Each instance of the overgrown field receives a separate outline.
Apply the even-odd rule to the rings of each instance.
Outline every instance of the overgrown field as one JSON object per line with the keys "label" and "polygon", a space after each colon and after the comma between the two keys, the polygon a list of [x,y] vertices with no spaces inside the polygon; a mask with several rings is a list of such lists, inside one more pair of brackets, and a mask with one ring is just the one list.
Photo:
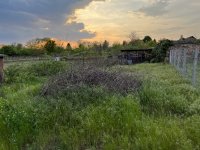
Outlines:
{"label": "overgrown field", "polygon": [[132,149],[145,150],[149,149],[168,150],[200,150],[200,95],[199,90],[192,87],[188,81],[184,79],[169,65],[157,64],[143,64],[132,66],[114,66],[108,69],[97,68],[93,67],[78,67],[74,69],[65,62],[40,62],[32,65],[8,66],[5,71],[5,82],[0,88],[0,149],[29,149],[33,150],[44,149],[115,149]]}

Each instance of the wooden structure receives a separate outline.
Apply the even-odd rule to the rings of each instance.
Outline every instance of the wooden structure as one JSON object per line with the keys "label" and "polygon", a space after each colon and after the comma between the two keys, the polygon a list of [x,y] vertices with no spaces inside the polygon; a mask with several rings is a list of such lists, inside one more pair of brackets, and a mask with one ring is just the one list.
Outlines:
{"label": "wooden structure", "polygon": [[3,81],[3,67],[4,63],[3,60],[4,56],[0,54],[0,85]]}
{"label": "wooden structure", "polygon": [[121,55],[117,57],[121,60],[122,65],[123,64],[132,64],[141,63],[146,61],[150,61],[151,57],[151,53],[153,49],[151,48],[149,49],[127,49],[121,50]]}

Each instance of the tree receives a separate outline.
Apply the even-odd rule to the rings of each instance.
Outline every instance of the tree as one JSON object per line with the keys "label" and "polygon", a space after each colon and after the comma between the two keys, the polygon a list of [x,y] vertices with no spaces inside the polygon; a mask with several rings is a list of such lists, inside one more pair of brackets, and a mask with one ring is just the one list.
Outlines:
{"label": "tree", "polygon": [[152,55],[153,59],[150,61],[155,62],[164,62],[167,52],[169,48],[169,47],[173,45],[173,42],[167,39],[163,39],[165,40],[161,40],[154,49],[153,48]]}
{"label": "tree", "polygon": [[54,52],[58,54],[64,53],[65,51],[65,49],[61,46],[57,46],[56,45],[55,50]]}
{"label": "tree", "polygon": [[55,52],[56,50],[56,45],[55,41],[51,40],[48,40],[44,46],[44,49],[50,54]]}
{"label": "tree", "polygon": [[71,51],[72,49],[71,45],[72,44],[68,43],[66,49],[67,51]]}
{"label": "tree", "polygon": [[16,55],[16,50],[14,46],[12,45],[6,45],[8,46],[3,46],[0,51],[0,53],[2,53],[6,55],[11,56]]}
{"label": "tree", "polygon": [[102,44],[97,42],[93,42],[90,48],[92,50],[96,52],[100,55],[102,55],[102,52],[103,48]]}
{"label": "tree", "polygon": [[129,34],[130,44],[132,45],[139,39],[136,33],[137,32],[131,32],[130,36]]}
{"label": "tree", "polygon": [[37,48],[41,48],[39,47],[40,43],[39,39],[34,39],[32,40],[31,40],[26,43],[26,47],[29,48],[33,48],[33,49]]}
{"label": "tree", "polygon": [[15,44],[17,45],[13,45],[15,46],[17,50],[19,50],[23,49],[23,45],[20,43]]}
{"label": "tree", "polygon": [[144,43],[151,42],[152,40],[153,39],[149,36],[145,36],[143,40]]}
{"label": "tree", "polygon": [[84,51],[86,49],[84,45],[85,44],[80,43],[79,46],[79,51]]}
{"label": "tree", "polygon": [[129,45],[128,44],[127,41],[123,41],[122,45],[125,46]]}
{"label": "tree", "polygon": [[109,48],[109,42],[106,40],[105,40],[102,47],[103,47],[103,50],[105,50]]}
{"label": "tree", "polygon": [[200,44],[200,39],[199,40],[198,38],[197,43]]}

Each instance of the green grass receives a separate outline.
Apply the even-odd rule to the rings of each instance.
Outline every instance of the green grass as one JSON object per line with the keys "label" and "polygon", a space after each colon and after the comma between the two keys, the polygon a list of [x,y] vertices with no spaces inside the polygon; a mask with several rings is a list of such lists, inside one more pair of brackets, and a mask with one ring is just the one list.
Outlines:
{"label": "green grass", "polygon": [[148,149],[167,150],[169,149],[180,150],[200,149],[200,97],[199,90],[192,87],[189,82],[180,76],[172,66],[160,64],[143,64],[132,66],[123,66],[123,71],[130,73],[137,73],[139,78],[143,80],[142,88],[136,93],[130,93],[124,96],[117,93],[111,93],[101,87],[93,87],[85,86],[75,89],[66,91],[62,94],[55,97],[41,97],[39,93],[42,87],[47,81],[49,77],[66,69],[67,65],[63,63],[42,62],[33,65],[19,66],[9,66],[6,71],[6,82],[0,89],[0,149],[69,149],[133,149],[144,150]]}

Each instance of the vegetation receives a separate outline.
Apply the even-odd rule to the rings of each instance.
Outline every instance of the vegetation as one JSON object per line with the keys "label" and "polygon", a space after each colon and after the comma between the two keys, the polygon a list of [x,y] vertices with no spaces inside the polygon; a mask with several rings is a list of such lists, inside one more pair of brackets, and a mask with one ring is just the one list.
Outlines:
{"label": "vegetation", "polygon": [[153,50],[152,55],[152,62],[164,62],[166,57],[167,57],[167,53],[169,49],[169,47],[173,45],[172,41],[164,39],[165,40],[161,40],[156,46]]}
{"label": "vegetation", "polygon": [[[182,149],[188,150],[196,149],[200,149],[200,107],[199,103],[200,97],[199,91],[191,86],[188,81],[184,79],[169,65],[157,64],[142,64],[134,66],[114,66],[110,69],[110,73],[119,71],[124,75],[130,75],[137,76],[137,81],[142,81],[142,85],[139,86],[139,90],[130,91],[125,94],[115,91],[111,91],[107,88],[98,84],[90,85],[83,82],[78,87],[70,86],[64,91],[59,90],[60,94],[49,94],[44,96],[41,94],[45,87],[54,81],[65,73],[70,74],[71,68],[68,64],[60,62],[43,62],[32,65],[17,66],[17,65],[8,67],[5,71],[6,80],[0,89],[0,149],[134,149]],[[93,80],[93,75],[89,72],[90,79]],[[74,74],[72,79],[76,78],[76,74]]]}
{"label": "vegetation", "polygon": [[143,40],[145,43],[148,42],[152,41],[152,38],[149,36],[145,36]]}
{"label": "vegetation", "polygon": [[154,40],[152,40],[150,36],[145,36],[143,40],[138,39],[136,35],[137,34],[132,33],[130,36],[130,41],[123,41],[123,43],[115,43],[111,45],[106,39],[104,42],[92,42],[94,43],[87,42],[81,42],[77,48],[72,48],[72,47],[69,42],[66,47],[58,46],[55,41],[50,39],[50,38],[37,39],[27,42],[25,46],[21,44],[14,44],[6,46],[4,46],[0,49],[0,53],[10,56],[40,56],[48,54],[49,55],[58,55],[65,56],[70,57],[68,56],[75,57],[81,57],[85,56],[89,57],[94,56],[103,56],[118,55],[121,49],[128,49],[147,48],[151,48],[156,46],[157,42]]}

